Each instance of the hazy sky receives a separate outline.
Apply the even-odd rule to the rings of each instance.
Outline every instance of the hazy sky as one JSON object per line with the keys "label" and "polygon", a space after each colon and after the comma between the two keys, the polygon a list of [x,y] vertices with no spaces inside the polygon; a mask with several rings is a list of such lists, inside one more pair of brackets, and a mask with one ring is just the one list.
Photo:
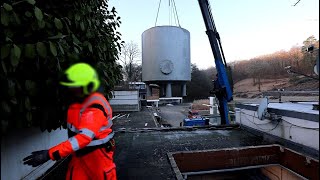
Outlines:
{"label": "hazy sky", "polygon": [[[292,6],[299,0],[209,0],[211,5],[214,21],[221,38],[223,48],[227,62],[231,62],[239,60],[246,60],[261,55],[269,54],[281,50],[288,50],[295,45],[299,45],[312,34],[319,40],[319,0],[301,0],[296,6]],[[160,0],[109,0],[109,7],[114,6],[121,18],[122,23],[119,30],[122,35],[122,40],[127,42],[132,41],[138,44],[141,51],[141,34],[148,29],[155,26],[156,17],[159,3]],[[175,0],[176,6],[181,27],[186,29],[190,32],[191,40],[191,63],[195,63],[201,70],[214,65],[214,61],[208,38],[205,32],[206,31],[200,8],[198,4],[198,0]],[[162,0],[157,22],[156,26],[165,25],[176,25],[170,16],[169,9],[169,0]]]}

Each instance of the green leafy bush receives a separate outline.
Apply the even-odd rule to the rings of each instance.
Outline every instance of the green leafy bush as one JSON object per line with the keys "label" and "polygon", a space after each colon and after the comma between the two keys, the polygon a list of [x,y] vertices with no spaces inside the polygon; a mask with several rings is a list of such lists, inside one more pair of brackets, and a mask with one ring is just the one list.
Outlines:
{"label": "green leafy bush", "polygon": [[34,126],[40,126],[42,131],[46,130],[50,131],[59,127],[64,124],[66,107],[61,96],[61,92],[58,87],[58,79],[61,72],[71,64],[79,61],[89,63],[97,68],[101,78],[104,91],[106,96],[117,82],[122,79],[121,70],[121,66],[116,63],[122,44],[121,35],[117,30],[121,22],[115,8],[108,9],[108,1],[90,0],[19,0],[6,0],[1,5],[1,35],[0,39],[1,45],[0,85],[1,89],[0,104],[2,134],[9,129]]}

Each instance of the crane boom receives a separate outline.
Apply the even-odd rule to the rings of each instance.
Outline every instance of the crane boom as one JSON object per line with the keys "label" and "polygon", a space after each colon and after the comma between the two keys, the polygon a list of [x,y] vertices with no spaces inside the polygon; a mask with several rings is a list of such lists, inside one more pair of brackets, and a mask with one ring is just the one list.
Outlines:
{"label": "crane boom", "polygon": [[215,82],[215,87],[213,91],[219,102],[219,110],[221,118],[221,124],[229,124],[229,115],[228,117],[229,112],[227,103],[233,99],[232,91],[229,82],[226,68],[227,66],[222,48],[219,34],[216,29],[212,15],[210,5],[208,0],[198,0],[206,28],[206,32],[208,36],[212,51],[215,61],[214,60],[218,74],[217,72],[217,79]]}

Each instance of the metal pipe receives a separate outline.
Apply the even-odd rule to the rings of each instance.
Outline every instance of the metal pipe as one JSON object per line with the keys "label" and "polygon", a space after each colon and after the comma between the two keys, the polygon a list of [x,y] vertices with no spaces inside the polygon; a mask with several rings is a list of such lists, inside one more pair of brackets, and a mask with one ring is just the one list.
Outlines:
{"label": "metal pipe", "polygon": [[241,112],[240,108],[235,108],[235,121],[241,124]]}
{"label": "metal pipe", "polygon": [[167,99],[168,97],[172,97],[172,94],[171,83],[167,83],[166,88],[166,95]]}
{"label": "metal pipe", "polygon": [[152,94],[151,93],[151,89],[148,83],[146,86],[147,92],[147,96],[151,96]]}
{"label": "metal pipe", "polygon": [[261,165],[249,166],[236,168],[224,169],[213,170],[203,171],[189,172],[185,172],[181,174],[185,175],[196,175],[209,174],[223,172],[237,171],[242,170],[253,169],[266,167],[271,166],[278,166],[281,164],[269,164],[267,165]]}
{"label": "metal pipe", "polygon": [[213,101],[214,97],[209,97],[210,111],[210,115],[213,115],[214,113],[213,105]]}
{"label": "metal pipe", "polygon": [[227,172],[243,170],[253,169],[266,167],[273,166],[278,166],[287,170],[291,172],[297,176],[302,179],[306,180],[308,179],[295,172],[279,164],[268,164],[266,165],[261,165],[249,166],[236,168],[224,169],[215,170],[203,171],[191,172],[187,172],[181,173],[186,180],[187,178],[187,176],[193,175],[197,175],[210,174],[222,172]]}
{"label": "metal pipe", "polygon": [[159,97],[165,96],[165,93],[166,89],[164,84],[162,84],[161,87],[161,96]]}
{"label": "metal pipe", "polygon": [[186,84],[185,82],[182,86],[182,95],[183,97],[187,96],[187,92],[185,91],[187,91]]}

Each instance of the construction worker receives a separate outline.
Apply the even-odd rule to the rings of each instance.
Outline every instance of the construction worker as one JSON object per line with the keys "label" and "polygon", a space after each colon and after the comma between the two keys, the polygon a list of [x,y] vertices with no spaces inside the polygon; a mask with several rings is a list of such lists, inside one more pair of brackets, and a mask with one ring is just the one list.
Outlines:
{"label": "construction worker", "polygon": [[29,156],[23,159],[24,164],[30,165],[34,167],[38,166],[48,161],[49,159],[54,160],[65,158],[71,154],[72,158],[69,164],[66,179],[74,179],[78,180],[97,179],[97,180],[104,179],[112,180],[116,179],[116,172],[115,165],[113,161],[113,156],[115,147],[115,143],[113,138],[114,134],[111,128],[112,126],[112,110],[108,102],[102,94],[96,92],[100,84],[96,71],[89,65],[85,63],[77,63],[68,68],[65,73],[65,79],[59,82],[61,85],[66,87],[71,94],[69,96],[73,98],[73,103],[69,106],[67,116],[67,123],[69,139],[53,147],[48,150],[36,151]]}

